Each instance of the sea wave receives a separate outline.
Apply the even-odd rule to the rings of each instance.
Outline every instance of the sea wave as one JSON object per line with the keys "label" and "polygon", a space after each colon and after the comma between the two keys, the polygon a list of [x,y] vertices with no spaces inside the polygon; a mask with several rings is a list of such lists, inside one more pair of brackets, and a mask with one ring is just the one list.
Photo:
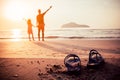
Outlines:
{"label": "sea wave", "polygon": [[[45,38],[48,39],[120,39],[120,29],[48,29],[50,30],[45,30]],[[0,31],[1,35],[0,33],[0,39],[28,39],[28,35],[26,31],[21,31],[20,34],[15,34],[10,31]],[[38,38],[37,33],[37,31],[33,31],[35,39],[36,39]]]}

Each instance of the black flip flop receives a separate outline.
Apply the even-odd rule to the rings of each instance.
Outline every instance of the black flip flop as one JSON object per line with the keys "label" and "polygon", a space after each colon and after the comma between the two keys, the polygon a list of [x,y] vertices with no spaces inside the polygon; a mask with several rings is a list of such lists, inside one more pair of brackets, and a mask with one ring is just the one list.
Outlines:
{"label": "black flip flop", "polygon": [[98,53],[98,51],[93,49],[93,50],[90,51],[89,56],[89,60],[87,64],[87,68],[97,68],[104,63],[106,62],[104,60],[100,53]]}
{"label": "black flip flop", "polygon": [[81,61],[79,57],[75,54],[69,54],[65,57],[64,62],[65,66],[66,66],[68,71],[71,72],[79,72],[81,69]]}

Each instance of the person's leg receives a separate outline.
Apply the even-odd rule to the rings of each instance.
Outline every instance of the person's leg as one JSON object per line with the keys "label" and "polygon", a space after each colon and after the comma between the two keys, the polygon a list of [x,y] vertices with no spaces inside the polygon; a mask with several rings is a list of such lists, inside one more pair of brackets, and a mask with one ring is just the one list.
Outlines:
{"label": "person's leg", "polygon": [[34,36],[32,32],[32,38],[34,42]]}
{"label": "person's leg", "polygon": [[31,41],[30,36],[30,34],[28,34],[29,41]]}
{"label": "person's leg", "polygon": [[38,41],[40,41],[40,28],[38,28]]}
{"label": "person's leg", "polygon": [[44,30],[42,30],[42,41],[44,41]]}
{"label": "person's leg", "polygon": [[44,25],[42,25],[42,41],[44,41]]}

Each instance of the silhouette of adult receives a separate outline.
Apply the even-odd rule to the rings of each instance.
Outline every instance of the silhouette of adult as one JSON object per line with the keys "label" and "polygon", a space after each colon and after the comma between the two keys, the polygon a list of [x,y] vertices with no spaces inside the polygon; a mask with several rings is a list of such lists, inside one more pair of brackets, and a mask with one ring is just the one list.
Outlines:
{"label": "silhouette of adult", "polygon": [[51,6],[50,5],[49,9],[48,9],[44,12],[42,14],[40,8],[38,11],[38,15],[36,17],[37,24],[38,30],[38,39],[40,42],[40,32],[42,29],[42,41],[44,41],[44,25],[45,27],[44,19],[44,15],[53,7]]}

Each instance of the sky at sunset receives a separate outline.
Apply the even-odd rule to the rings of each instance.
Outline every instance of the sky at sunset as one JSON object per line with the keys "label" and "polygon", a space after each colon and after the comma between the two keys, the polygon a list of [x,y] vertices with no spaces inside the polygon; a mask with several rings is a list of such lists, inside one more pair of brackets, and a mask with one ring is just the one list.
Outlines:
{"label": "sky at sunset", "polygon": [[27,25],[24,19],[28,19],[29,18],[31,19],[33,24],[36,25],[36,16],[38,13],[38,9],[41,9],[42,11],[43,12],[49,8],[52,4],[52,7],[50,11],[45,15],[45,20],[46,28],[60,28],[63,24],[71,22],[75,22],[79,24],[85,24],[91,26],[90,28],[116,28],[120,28],[120,0],[0,0],[0,12],[1,10],[0,17],[0,30],[20,29],[26,29]]}

